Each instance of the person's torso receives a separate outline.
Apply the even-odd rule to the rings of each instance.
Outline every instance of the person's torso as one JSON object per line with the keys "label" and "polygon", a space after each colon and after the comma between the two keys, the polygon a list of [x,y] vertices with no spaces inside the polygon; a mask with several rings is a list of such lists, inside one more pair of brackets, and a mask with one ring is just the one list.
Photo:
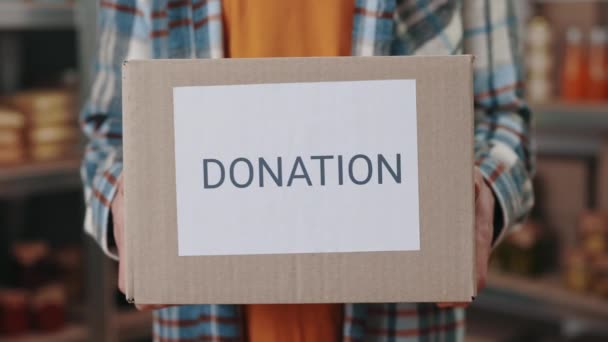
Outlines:
{"label": "person's torso", "polygon": [[[151,58],[284,57],[411,54],[441,54],[458,53],[459,47],[448,42],[462,35],[462,27],[455,13],[457,7],[453,1],[431,1],[424,7],[414,0],[379,0],[375,1],[355,0],[343,0],[318,2],[299,0],[218,0],[178,1],[154,1],[149,23],[152,27]],[[248,336],[251,342],[268,341],[326,340],[328,336],[341,336],[344,341],[360,339],[373,340],[392,336],[400,340],[417,340],[420,335],[446,341],[463,340],[464,314],[462,310],[440,310],[432,304],[382,304],[364,304],[324,305],[304,309],[300,306],[273,308],[268,306],[202,305],[179,306],[156,311],[154,332],[158,340],[176,340],[187,338],[193,340],[229,340],[242,341]],[[314,327],[315,318],[322,319],[322,323]],[[450,39],[441,36],[450,34]],[[431,12],[428,6],[435,6]]]}

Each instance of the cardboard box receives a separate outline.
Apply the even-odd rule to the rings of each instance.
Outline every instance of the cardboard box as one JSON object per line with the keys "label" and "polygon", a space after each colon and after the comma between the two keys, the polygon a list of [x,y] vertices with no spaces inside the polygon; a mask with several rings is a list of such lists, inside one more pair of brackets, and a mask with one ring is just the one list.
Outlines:
{"label": "cardboard box", "polygon": [[476,292],[474,261],[473,112],[472,56],[446,56],[442,57],[304,58],[128,61],[123,67],[126,297],[137,303],[191,304],[202,303],[425,302],[448,301],[470,301]]}

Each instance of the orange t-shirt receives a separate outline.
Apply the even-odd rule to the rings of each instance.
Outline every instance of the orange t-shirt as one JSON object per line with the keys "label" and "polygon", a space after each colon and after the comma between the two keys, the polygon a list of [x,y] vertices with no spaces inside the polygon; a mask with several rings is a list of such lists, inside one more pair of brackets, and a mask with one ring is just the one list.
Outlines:
{"label": "orange t-shirt", "polygon": [[342,304],[257,304],[245,306],[246,333],[249,342],[328,342],[340,340],[342,333],[341,329],[342,315]]}
{"label": "orange t-shirt", "polygon": [[222,0],[226,56],[235,58],[254,57],[300,57],[323,56],[351,56],[351,43],[354,7],[354,0],[313,1],[309,0]]}
{"label": "orange t-shirt", "polygon": [[[307,0],[222,0],[225,46],[225,56],[234,58],[255,57],[300,57],[323,56],[351,56],[351,41],[353,22],[354,0],[311,1]],[[260,342],[337,341],[341,335],[342,305],[336,304],[310,304],[306,305],[246,305],[245,310],[247,334],[249,342]]]}

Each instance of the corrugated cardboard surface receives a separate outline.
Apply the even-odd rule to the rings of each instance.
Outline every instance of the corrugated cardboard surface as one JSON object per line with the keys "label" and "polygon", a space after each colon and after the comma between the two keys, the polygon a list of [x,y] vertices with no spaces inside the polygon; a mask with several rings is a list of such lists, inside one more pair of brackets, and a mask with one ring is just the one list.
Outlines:
{"label": "corrugated cardboard surface", "polygon": [[[124,145],[126,265],[126,296],[138,303],[188,304],[203,303],[265,303],[470,301],[475,292],[474,259],[473,130],[472,56],[447,56],[443,57],[361,57],[129,61],[123,68]],[[421,251],[310,254],[178,257],[177,248],[175,172],[172,88],[181,86],[366,80],[416,79],[417,87]]]}

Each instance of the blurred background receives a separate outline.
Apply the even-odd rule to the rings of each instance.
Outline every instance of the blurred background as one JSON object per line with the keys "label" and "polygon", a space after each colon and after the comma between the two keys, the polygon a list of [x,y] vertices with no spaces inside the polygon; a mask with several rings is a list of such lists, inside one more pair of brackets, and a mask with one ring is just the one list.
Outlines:
{"label": "blurred background", "polygon": [[[78,111],[91,83],[92,58],[96,44],[96,14],[99,0],[0,0],[0,341],[146,341],[151,339],[151,315],[132,310],[115,288],[116,267],[82,231],[83,205],[79,166],[84,144],[77,122]],[[526,77],[525,90],[535,117],[535,136],[538,155],[536,183],[537,205],[529,220],[497,249],[493,258],[488,286],[468,310],[468,341],[608,341],[608,96],[608,1],[562,0],[516,0],[520,17],[520,29]]]}

